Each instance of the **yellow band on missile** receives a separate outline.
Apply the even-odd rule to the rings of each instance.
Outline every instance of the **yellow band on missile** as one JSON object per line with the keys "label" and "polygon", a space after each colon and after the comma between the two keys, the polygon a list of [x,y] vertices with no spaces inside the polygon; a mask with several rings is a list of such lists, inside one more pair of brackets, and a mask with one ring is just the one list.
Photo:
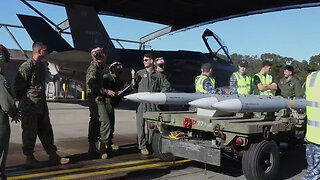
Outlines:
{"label": "yellow band on missile", "polygon": [[293,100],[290,99],[291,104],[291,108],[294,109],[295,108],[295,104]]}

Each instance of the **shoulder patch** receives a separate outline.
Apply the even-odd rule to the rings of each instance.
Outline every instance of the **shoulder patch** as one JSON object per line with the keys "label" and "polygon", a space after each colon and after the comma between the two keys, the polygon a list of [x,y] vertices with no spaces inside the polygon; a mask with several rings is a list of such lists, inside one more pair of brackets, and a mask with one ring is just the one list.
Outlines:
{"label": "shoulder patch", "polygon": [[3,85],[4,83],[4,86],[6,89],[10,89],[10,83],[8,81],[4,80]]}

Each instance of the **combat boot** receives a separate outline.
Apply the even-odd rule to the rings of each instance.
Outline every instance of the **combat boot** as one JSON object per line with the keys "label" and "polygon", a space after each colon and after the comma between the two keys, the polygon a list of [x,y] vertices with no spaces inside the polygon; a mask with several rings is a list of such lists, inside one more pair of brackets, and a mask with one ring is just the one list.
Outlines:
{"label": "combat boot", "polygon": [[70,159],[69,158],[65,158],[61,157],[56,153],[53,153],[49,155],[49,164],[52,165],[64,165],[69,163],[70,161]]}
{"label": "combat boot", "polygon": [[41,166],[40,162],[35,158],[33,154],[29,155],[26,156],[25,166],[28,168],[40,168]]}
{"label": "combat boot", "polygon": [[107,159],[108,157],[106,143],[102,142],[99,143],[99,147],[100,155],[101,159]]}
{"label": "combat boot", "polygon": [[89,145],[88,155],[91,157],[98,158],[100,158],[100,153],[96,146],[96,143],[90,142]]}

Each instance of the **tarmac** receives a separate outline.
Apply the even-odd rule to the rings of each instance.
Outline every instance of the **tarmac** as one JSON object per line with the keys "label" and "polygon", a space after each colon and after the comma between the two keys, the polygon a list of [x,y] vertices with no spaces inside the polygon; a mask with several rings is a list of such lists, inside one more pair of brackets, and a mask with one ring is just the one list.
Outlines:
{"label": "tarmac", "polygon": [[[242,172],[241,165],[241,161],[237,161],[227,158],[223,159],[221,167],[218,167],[186,159],[178,158],[173,162],[162,162],[152,155],[148,156],[142,156],[137,148],[136,137],[136,129],[135,110],[136,104],[131,104],[125,101],[116,111],[116,117],[114,143],[120,145],[120,150],[112,154],[112,157],[106,160],[89,158],[86,153],[88,149],[88,144],[87,140],[89,116],[89,110],[86,101],[74,100],[62,100],[58,101],[51,101],[48,103],[51,121],[54,133],[55,143],[58,148],[58,155],[69,157],[71,161],[69,165],[49,166],[47,162],[48,158],[38,138],[35,149],[35,157],[42,162],[42,168],[36,169],[25,169],[24,164],[25,158],[22,152],[21,125],[19,124],[11,123],[11,136],[6,171],[7,179],[170,179],[174,180],[179,179],[189,180],[200,179],[245,179]],[[305,158],[305,145],[300,145],[295,150],[283,149],[280,156],[280,167],[278,179],[292,179],[297,180],[302,178],[306,171],[307,164]]]}

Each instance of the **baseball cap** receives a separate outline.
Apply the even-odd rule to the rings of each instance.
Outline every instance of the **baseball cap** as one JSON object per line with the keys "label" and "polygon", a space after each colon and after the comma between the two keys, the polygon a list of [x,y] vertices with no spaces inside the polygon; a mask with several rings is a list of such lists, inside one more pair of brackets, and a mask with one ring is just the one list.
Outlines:
{"label": "baseball cap", "polygon": [[165,62],[163,58],[164,57],[158,57],[158,59],[157,57],[155,61],[157,65],[161,65],[165,64]]}
{"label": "baseball cap", "polygon": [[241,60],[239,64],[239,66],[243,67],[247,67],[248,65],[248,61],[246,60]]}

